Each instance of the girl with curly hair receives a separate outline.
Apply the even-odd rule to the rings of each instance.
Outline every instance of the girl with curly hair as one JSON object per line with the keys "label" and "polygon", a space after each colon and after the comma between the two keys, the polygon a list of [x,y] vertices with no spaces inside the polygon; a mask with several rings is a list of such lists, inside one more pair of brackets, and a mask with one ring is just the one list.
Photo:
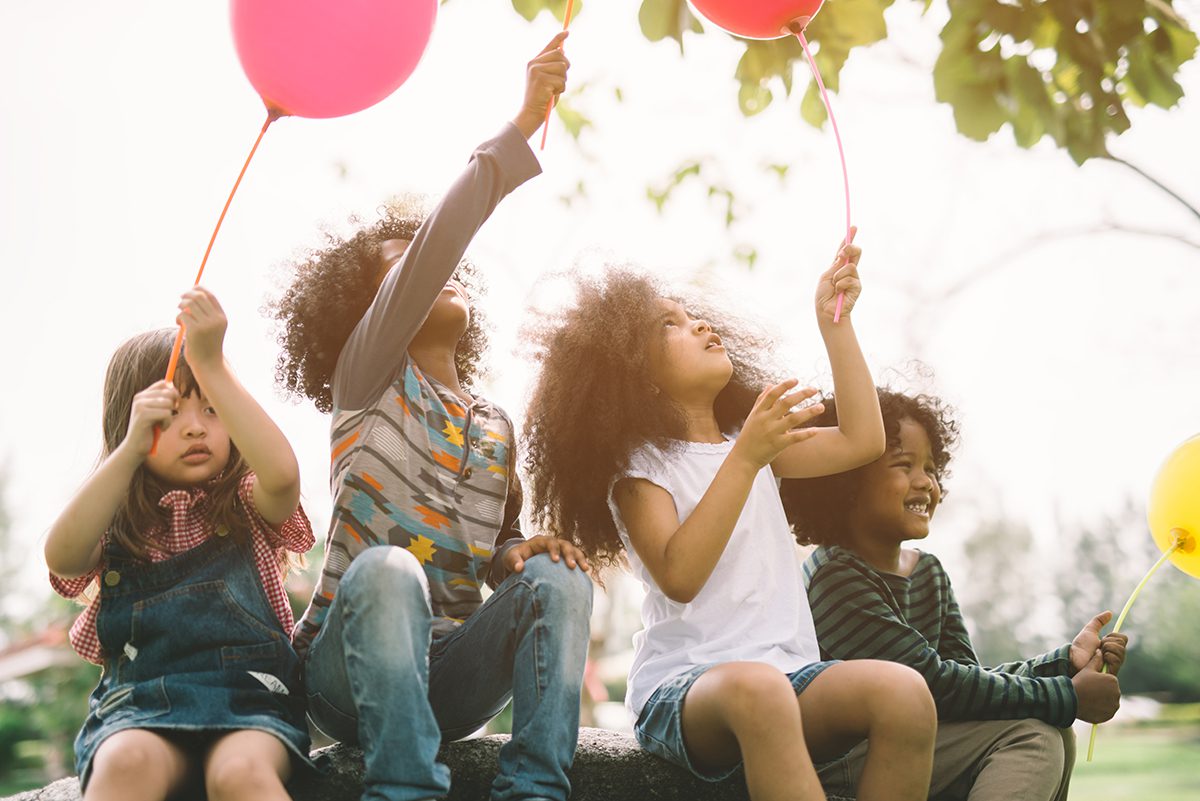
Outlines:
{"label": "girl with curly hair", "polygon": [[[816,392],[769,378],[763,340],[742,335],[740,324],[703,315],[635,273],[615,270],[600,280],[581,282],[576,304],[536,333],[543,368],[530,401],[526,438],[535,518],[556,534],[573,540],[597,563],[612,564],[622,553],[647,591],[626,698],[641,746],[709,781],[722,780],[744,763],[746,781],[754,801],[824,799],[813,762],[833,759],[869,736],[870,757],[859,799],[925,799],[936,717],[928,693],[916,672],[891,663],[821,663],[792,540],[776,489],[776,476],[814,476],[854,467],[878,457],[885,440],[872,381],[848,315],[859,294],[859,248],[847,244],[817,285],[816,310],[837,388],[850,402],[839,426],[819,428],[806,425],[822,406],[796,407]],[[842,321],[832,323],[838,293],[846,293]]]}
{"label": "girl with curly hair", "polygon": [[[546,106],[565,88],[568,63],[560,48],[566,33],[557,35],[528,66],[524,103],[512,123],[476,149],[465,171],[422,224],[389,213],[378,225],[309,258],[275,312],[286,324],[280,382],[331,411],[331,477],[334,505],[323,570],[311,601],[293,635],[302,658],[312,720],[328,735],[364,748],[366,794],[373,798],[416,799],[443,797],[450,789],[449,771],[435,760],[440,744],[476,731],[513,699],[513,738],[500,750],[500,770],[492,791],[494,799],[566,799],[578,730],[579,698],[587,647],[592,586],[580,551],[549,536],[523,539],[518,523],[522,495],[513,470],[513,425],[503,409],[475,394],[471,383],[483,341],[466,284],[454,277],[468,243],[503,198],[541,170],[526,141],[541,125]],[[485,604],[481,591],[484,582],[496,590]]]}
{"label": "girl with curly hair", "polygon": [[[951,409],[935,397],[878,390],[887,441],[887,451],[872,463],[838,475],[782,482],[781,496],[800,543],[818,545],[804,564],[804,578],[823,658],[888,660],[911,667],[923,676],[940,713],[930,792],[980,800],[1017,798],[1046,801],[1066,799],[1074,757],[1073,720],[1099,722],[1110,719],[1120,698],[1116,675],[1124,659],[1126,635],[1098,636],[1112,612],[1097,614],[1072,642],[1042,656],[989,668],[980,667],[946,572],[935,555],[902,546],[905,541],[926,539],[933,515],[945,495],[943,485],[959,430]],[[863,767],[865,750],[861,745],[821,771],[822,778],[833,790],[852,796]],[[832,398],[814,425],[836,426],[839,409]],[[1098,673],[1103,661],[1108,663],[1112,675]]]}
{"label": "girl with curly hair", "polygon": [[[296,768],[312,768],[297,659],[288,636],[294,617],[283,585],[289,553],[307,552],[315,540],[300,503],[300,474],[294,453],[280,430],[232,374],[222,354],[227,319],[215,297],[198,286],[182,295],[179,322],[187,325],[186,348],[172,382],[163,381],[175,336],[174,328],[145,332],[123,343],[111,359],[104,384],[103,459],[52,525],[44,548],[52,585],[62,596],[91,600],[70,631],[71,644],[82,657],[104,668],[91,698],[87,718],[75,742],[76,765],[85,799],[164,799],[199,781],[212,797],[287,800],[284,784]],[[155,426],[162,432],[155,449],[151,447]]]}

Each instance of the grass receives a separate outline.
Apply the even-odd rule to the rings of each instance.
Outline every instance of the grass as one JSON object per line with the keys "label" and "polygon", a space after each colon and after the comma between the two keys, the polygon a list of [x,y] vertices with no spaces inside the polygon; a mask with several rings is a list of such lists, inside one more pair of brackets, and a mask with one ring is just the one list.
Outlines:
{"label": "grass", "polygon": [[1078,737],[1076,764],[1071,783],[1070,798],[1091,801],[1195,801],[1200,795],[1200,722],[1186,720],[1177,723],[1162,721],[1147,725],[1102,726],[1098,735],[1093,762],[1086,762],[1087,736]]}

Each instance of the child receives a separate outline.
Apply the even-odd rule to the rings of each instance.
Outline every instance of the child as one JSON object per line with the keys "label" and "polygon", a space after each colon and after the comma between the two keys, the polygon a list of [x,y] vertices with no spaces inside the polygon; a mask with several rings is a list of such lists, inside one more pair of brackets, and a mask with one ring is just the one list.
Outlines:
{"label": "child", "polygon": [[[465,172],[419,229],[390,215],[376,226],[311,257],[275,312],[286,324],[280,373],[284,383],[333,412],[331,432],[334,509],[321,579],[293,638],[302,656],[312,719],[327,735],[363,746],[367,797],[408,800],[442,797],[450,790],[449,770],[435,761],[440,743],[472,734],[513,700],[513,737],[502,749],[492,799],[566,799],[571,789],[565,773],[573,761],[592,595],[583,556],[568,544],[546,536],[524,540],[519,529],[520,486],[512,469],[512,422],[501,408],[472,393],[471,381],[482,345],[472,293],[454,275],[467,244],[503,197],[540,171],[526,140],[540,127],[547,104],[563,90],[568,66],[560,34],[529,64],[524,106],[499,135],[477,147]],[[496,590],[485,604],[480,591],[485,581]]]}
{"label": "child", "polygon": [[[288,552],[303,553],[314,544],[310,525],[299,505],[299,473],[294,454],[281,432],[232,374],[221,353],[227,320],[215,297],[200,287],[183,294],[179,321],[186,324],[186,349],[172,384],[163,380],[176,332],[168,328],[139,335],[122,344],[110,362],[104,388],[103,460],[52,525],[44,550],[53,585],[62,594],[75,599],[98,580],[99,594],[71,628],[70,639],[78,654],[104,668],[76,745],[77,768],[85,799],[162,799],[181,788],[190,775],[201,775],[211,798],[287,799],[284,785],[294,766],[310,765],[297,660],[286,633],[293,622],[283,585]],[[154,453],[150,447],[156,425],[162,433]]]}
{"label": "child", "polygon": [[[728,777],[743,762],[750,795],[757,801],[824,799],[812,762],[834,758],[869,736],[870,758],[859,799],[925,799],[936,718],[927,692],[914,671],[885,663],[821,663],[809,611],[800,586],[799,563],[776,490],[775,476],[805,476],[846,469],[874,458],[883,450],[883,432],[869,371],[858,348],[849,314],[859,294],[858,247],[848,246],[820,280],[815,305],[838,388],[855,401],[839,428],[801,428],[821,407],[792,408],[815,393],[792,380],[772,385],[760,365],[765,346],[739,334],[737,324],[715,322],[665,295],[647,278],[617,270],[598,282],[582,282],[577,304],[540,335],[542,372],[532,396],[526,433],[535,512],[548,528],[576,541],[595,564],[612,564],[623,553],[647,592],[626,696],[641,746],[711,782]],[[846,292],[842,320],[832,323],[837,293]]]}
{"label": "child", "polygon": [[[1124,660],[1126,635],[1098,636],[1112,613],[1097,614],[1070,644],[1033,659],[983,669],[978,663],[948,578],[935,555],[901,547],[905,540],[924,539],[943,493],[942,484],[958,429],[949,411],[937,398],[878,391],[887,437],[887,450],[879,459],[854,471],[824,478],[781,482],[784,504],[801,543],[819,545],[804,564],[804,577],[824,658],[889,660],[912,667],[924,676],[942,719],[938,729],[931,791],[982,800],[1018,798],[1030,801],[1065,799],[1074,757],[1073,721],[1104,722],[1113,716],[1120,698],[1116,674]],[[829,787],[851,794],[864,758],[859,748],[821,772]],[[839,411],[831,398],[816,425],[836,425]],[[1102,657],[1112,674],[1101,674]]]}

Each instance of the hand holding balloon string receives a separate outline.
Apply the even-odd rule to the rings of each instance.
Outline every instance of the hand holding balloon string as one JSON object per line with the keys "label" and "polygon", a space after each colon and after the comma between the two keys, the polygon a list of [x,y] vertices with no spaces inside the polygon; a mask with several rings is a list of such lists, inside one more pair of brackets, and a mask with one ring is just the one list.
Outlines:
{"label": "hand holding balloon string", "polygon": [[[551,98],[545,105],[545,113],[543,123],[543,131],[539,149],[544,150],[546,145],[549,123],[552,110],[555,102],[555,98]],[[572,18],[573,4],[574,0],[567,0],[567,4],[564,16],[564,22],[562,31],[563,37],[559,41],[558,47],[561,49],[561,42],[568,30]]]}
{"label": "hand holding balloon string", "polygon": [[513,122],[528,140],[543,123],[543,110],[554,101],[565,89],[570,63],[560,46],[569,34],[565,30],[556,34],[535,58],[528,62],[526,73],[526,87],[522,105]]}

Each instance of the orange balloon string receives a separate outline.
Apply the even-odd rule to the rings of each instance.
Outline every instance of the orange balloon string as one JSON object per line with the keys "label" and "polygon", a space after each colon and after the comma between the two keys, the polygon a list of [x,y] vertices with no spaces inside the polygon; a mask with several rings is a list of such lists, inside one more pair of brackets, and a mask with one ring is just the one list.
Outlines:
{"label": "orange balloon string", "polygon": [[[193,284],[193,286],[199,285],[216,238],[234,197],[252,159],[270,124],[285,114],[281,111],[268,105],[267,117],[241,169],[219,216],[205,251]],[[164,379],[168,382],[172,382],[177,367],[182,348],[184,333],[184,327],[181,323],[178,328]],[[155,455],[162,428],[156,424],[153,431],[153,438],[150,455]]]}
{"label": "orange balloon string", "polygon": [[[546,143],[549,123],[554,103],[552,98],[547,104],[543,126],[543,133],[540,144],[540,150],[544,150]],[[568,0],[564,18],[563,32],[568,29],[572,16],[573,4],[573,0]]]}
{"label": "orange balloon string", "polygon": [[[806,56],[829,117],[837,144],[843,173],[846,227],[846,237],[844,241],[847,245],[852,241],[851,232],[850,197],[849,181],[844,149],[835,117],[821,76],[803,33],[808,21],[804,19],[802,25],[800,20],[795,21],[789,31],[797,37]],[[844,293],[838,293],[834,316],[834,323],[839,322],[844,302]]]}

